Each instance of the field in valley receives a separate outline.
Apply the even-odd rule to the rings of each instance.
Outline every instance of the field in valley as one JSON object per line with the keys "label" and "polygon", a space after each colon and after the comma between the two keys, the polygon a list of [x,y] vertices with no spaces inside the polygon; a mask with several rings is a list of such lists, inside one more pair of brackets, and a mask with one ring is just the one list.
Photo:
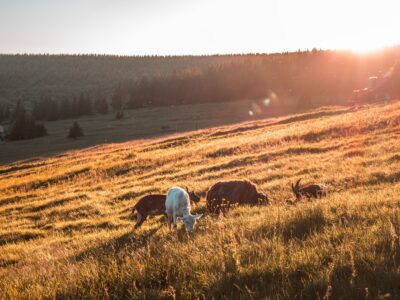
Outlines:
{"label": "field in valley", "polygon": [[[43,158],[26,160],[0,166],[0,299],[79,298],[198,299],[258,299],[262,298],[285,299],[329,299],[400,298],[400,101],[355,107],[329,107],[302,114],[259,120],[195,131],[151,140],[102,145]],[[170,232],[160,217],[152,218],[137,231],[133,230],[134,221],[130,216],[130,210],[140,196],[155,192],[165,193],[172,185],[188,186],[203,195],[200,205],[194,207],[195,212],[205,212],[205,194],[209,186],[217,181],[232,178],[248,178],[269,194],[272,204],[268,207],[242,207],[233,209],[225,216],[206,216],[199,221],[194,233],[188,238],[180,225],[177,232]],[[287,205],[285,200],[293,198],[289,184],[300,178],[305,182],[324,182],[329,188],[328,196],[320,200]]]}

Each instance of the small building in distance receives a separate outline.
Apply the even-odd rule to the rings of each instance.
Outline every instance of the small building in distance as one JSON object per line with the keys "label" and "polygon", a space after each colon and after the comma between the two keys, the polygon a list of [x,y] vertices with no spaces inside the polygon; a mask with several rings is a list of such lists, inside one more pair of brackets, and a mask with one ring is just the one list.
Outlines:
{"label": "small building in distance", "polygon": [[384,101],[390,99],[391,97],[390,93],[387,88],[388,83],[390,79],[390,75],[383,75],[381,71],[377,76],[370,76],[368,79],[368,86],[360,89],[353,90],[353,94],[350,100],[351,103],[356,104],[361,104],[366,102],[377,101]]}

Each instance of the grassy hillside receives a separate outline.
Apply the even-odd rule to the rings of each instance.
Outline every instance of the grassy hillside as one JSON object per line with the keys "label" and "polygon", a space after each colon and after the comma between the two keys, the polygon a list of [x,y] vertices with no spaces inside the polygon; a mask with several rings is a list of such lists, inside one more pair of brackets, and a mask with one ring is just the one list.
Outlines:
{"label": "grassy hillside", "polygon": [[[1,143],[0,152],[0,164],[8,163],[13,161],[52,154],[74,149],[79,149],[100,144],[122,142],[136,139],[147,139],[174,133],[185,132],[215,126],[240,122],[261,116],[250,116],[249,112],[255,104],[251,101],[211,103],[145,108],[125,111],[123,120],[115,120],[115,114],[85,116],[78,119],[69,119],[45,123],[49,136],[34,139]],[[85,136],[76,140],[66,139],[69,129],[75,120],[77,120],[83,129]],[[265,114],[272,115],[282,113],[277,110],[269,109]]]}
{"label": "grassy hillside", "polygon": [[[22,161],[0,167],[0,298],[129,298],[152,299],[161,297],[185,299],[206,298],[227,299],[292,298],[357,298],[400,297],[400,197],[400,102],[357,108],[336,107],[288,117],[256,121],[204,130],[149,141],[99,146],[43,159]],[[201,219],[193,235],[188,238],[182,231],[172,232],[157,218],[153,218],[137,231],[133,231],[133,222],[129,217],[130,210],[139,196],[153,192],[164,192],[173,185],[187,185],[202,194],[203,199],[194,211],[204,211],[204,196],[208,187],[219,179],[250,178],[269,194],[272,204],[268,207],[243,207],[231,210],[226,217],[207,216]],[[330,191],[325,199],[288,206],[284,201],[292,196],[288,184],[301,177],[304,182],[318,181],[327,184]]]}

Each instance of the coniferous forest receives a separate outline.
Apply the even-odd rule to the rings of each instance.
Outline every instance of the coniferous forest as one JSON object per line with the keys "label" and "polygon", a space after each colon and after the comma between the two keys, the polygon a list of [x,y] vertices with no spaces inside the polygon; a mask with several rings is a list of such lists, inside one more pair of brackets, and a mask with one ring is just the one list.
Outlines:
{"label": "coniferous forest", "polygon": [[[289,53],[207,56],[161,57],[132,57],[100,56],[0,55],[0,121],[15,125],[20,110],[24,110],[24,116],[33,121],[52,121],[73,118],[95,114],[120,113],[125,109],[137,109],[143,107],[149,107],[247,100],[267,100],[271,107],[278,107],[284,110],[288,108],[308,108],[326,105],[344,104],[353,98],[355,89],[362,89],[371,85],[370,78],[375,78],[375,89],[383,99],[400,97],[400,45],[379,52],[362,55],[343,51],[325,51],[316,49]],[[363,93],[363,101],[376,100],[376,96]],[[17,140],[25,136],[36,137],[35,133],[15,135]]]}
{"label": "coniferous forest", "polygon": [[105,98],[115,111],[122,105],[131,108],[156,105],[240,100],[244,99],[266,97],[272,92],[284,99],[299,100],[303,99],[315,104],[336,102],[350,96],[352,91],[367,86],[369,76],[383,75],[389,72],[400,58],[400,45],[375,53],[361,55],[345,51],[317,50],[270,54],[220,55],[211,56],[131,57],[88,55],[0,55],[0,103],[14,105],[19,100],[29,103],[33,110],[35,101],[39,107],[46,102],[46,111],[39,112],[42,118],[55,118],[55,104],[51,100],[58,101],[59,111],[62,105],[69,108],[58,117],[66,119],[68,114],[76,115],[91,113],[93,108],[87,107],[88,100],[93,104]]}

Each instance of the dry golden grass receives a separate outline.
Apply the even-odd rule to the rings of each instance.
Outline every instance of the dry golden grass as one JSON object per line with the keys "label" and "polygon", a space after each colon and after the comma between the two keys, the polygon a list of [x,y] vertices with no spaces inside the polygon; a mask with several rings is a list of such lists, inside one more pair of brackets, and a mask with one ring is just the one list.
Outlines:
{"label": "dry golden grass", "polygon": [[[341,107],[321,109],[310,113],[282,118],[269,119],[210,129],[145,142],[117,144],[90,148],[44,159],[18,162],[0,167],[0,299],[27,298],[166,298],[193,299],[199,297],[222,299],[297,298],[357,298],[400,297],[400,141],[400,101],[354,109]],[[231,178],[249,178],[268,193],[273,205],[266,207],[242,207],[234,209],[225,217],[208,216],[200,220],[194,234],[188,238],[181,230],[172,233],[158,218],[150,219],[139,231],[133,232],[134,221],[129,218],[130,210],[139,196],[154,192],[165,192],[172,185],[187,185],[202,194],[203,200],[194,211],[204,211],[204,196],[208,187],[217,181]],[[330,192],[325,199],[289,206],[285,204],[285,199],[292,198],[289,183],[301,177],[306,182],[316,181],[326,183]]]}

